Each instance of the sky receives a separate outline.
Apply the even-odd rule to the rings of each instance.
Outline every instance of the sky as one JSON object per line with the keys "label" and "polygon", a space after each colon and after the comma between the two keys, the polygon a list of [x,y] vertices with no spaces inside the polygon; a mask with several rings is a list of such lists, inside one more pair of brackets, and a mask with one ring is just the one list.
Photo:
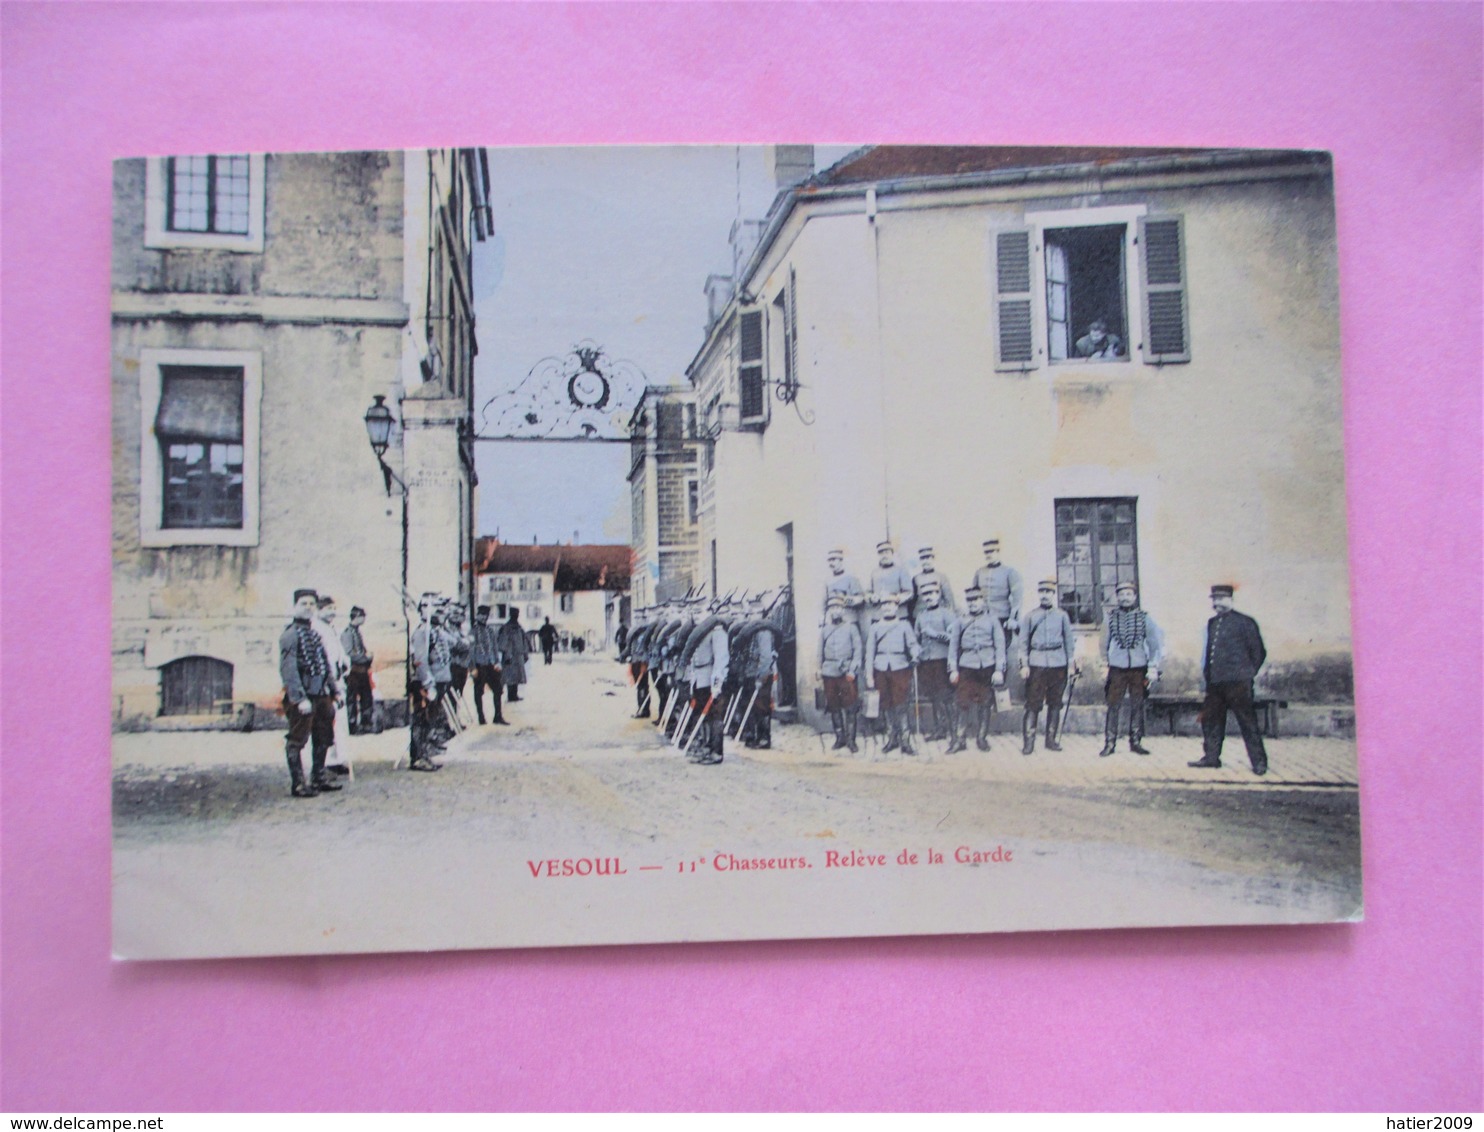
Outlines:
{"label": "sky", "polygon": [[[494,237],[474,246],[474,284],[477,339],[475,419],[488,399],[517,386],[542,359],[569,354],[575,343],[592,339],[612,357],[635,363],[652,384],[678,383],[703,341],[706,315],[705,278],[731,269],[729,230],[735,218],[761,219],[776,193],[764,147],[646,147],[489,149]],[[482,443],[478,446],[479,535],[496,535],[509,542],[629,542],[628,450],[623,444]],[[816,167],[822,168],[849,152],[850,146],[816,146]]]}

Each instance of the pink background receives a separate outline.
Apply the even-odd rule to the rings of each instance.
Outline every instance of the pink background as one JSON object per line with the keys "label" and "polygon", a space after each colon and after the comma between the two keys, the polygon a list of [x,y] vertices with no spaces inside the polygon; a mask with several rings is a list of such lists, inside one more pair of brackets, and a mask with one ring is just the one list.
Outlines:
{"label": "pink background", "polygon": [[[7,5],[3,6],[3,924],[3,1109],[16,1110],[699,1108],[1480,1109],[1481,1103],[1480,423],[1481,9],[1477,5],[825,6]],[[496,143],[862,141],[1319,147],[1336,154],[1368,922],[1353,927],[1153,931],[117,965],[109,955],[109,346],[110,158],[148,153]]]}

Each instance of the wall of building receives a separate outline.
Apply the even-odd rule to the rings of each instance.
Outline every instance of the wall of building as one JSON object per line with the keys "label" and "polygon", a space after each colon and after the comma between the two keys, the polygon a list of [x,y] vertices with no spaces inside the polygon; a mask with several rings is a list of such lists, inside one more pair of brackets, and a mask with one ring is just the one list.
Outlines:
{"label": "wall of building", "polygon": [[[851,570],[867,583],[878,538],[890,532],[909,561],[919,544],[935,545],[941,570],[961,589],[982,562],[980,542],[991,534],[1003,540],[1005,561],[1022,570],[1031,602],[1036,578],[1055,575],[1054,499],[1138,497],[1139,566],[1145,605],[1167,630],[1171,655],[1165,690],[1192,687],[1210,583],[1228,580],[1238,586],[1238,606],[1260,619],[1271,655],[1267,686],[1295,697],[1343,695],[1349,683],[1349,636],[1333,214],[1327,177],[1287,177],[1198,185],[1167,178],[1156,188],[1033,198],[1023,189],[956,197],[884,197],[874,223],[859,205],[794,225],[751,288],[766,309],[793,268],[799,301],[800,408],[814,415],[812,426],[774,400],[769,427],[761,434],[727,431],[718,443],[714,519],[722,586],[762,587],[782,581],[781,526],[793,524],[802,682],[812,681],[826,550],[843,544]],[[1027,211],[1137,206],[1184,215],[1192,361],[1158,367],[1137,362],[1038,367],[1025,374],[995,372],[992,302],[993,232],[1025,225]],[[710,393],[704,373],[697,393],[704,406]],[[1135,360],[1143,331],[1130,325]]]}

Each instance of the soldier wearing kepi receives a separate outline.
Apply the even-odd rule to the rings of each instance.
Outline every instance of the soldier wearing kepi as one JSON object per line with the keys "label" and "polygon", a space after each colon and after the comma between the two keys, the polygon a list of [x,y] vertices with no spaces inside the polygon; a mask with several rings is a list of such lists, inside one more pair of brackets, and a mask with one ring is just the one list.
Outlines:
{"label": "soldier wearing kepi", "polygon": [[999,538],[989,538],[982,543],[985,565],[975,573],[974,584],[983,594],[988,611],[998,619],[1004,632],[1007,646],[1013,646],[1016,637],[1021,631],[1020,616],[1023,602],[1022,581],[1018,571],[1002,564]]}
{"label": "soldier wearing kepi", "polygon": [[1268,760],[1255,708],[1253,683],[1267,656],[1257,621],[1233,609],[1234,586],[1216,585],[1211,588],[1211,601],[1215,614],[1206,625],[1202,651],[1203,659],[1202,678],[1206,696],[1200,715],[1203,729],[1204,758],[1188,764],[1193,767],[1220,767],[1228,710],[1236,714],[1253,773],[1259,775],[1267,774]]}
{"label": "soldier wearing kepi", "polygon": [[948,737],[951,743],[957,742],[957,722],[953,708],[953,689],[949,677],[949,651],[958,619],[943,601],[937,581],[930,581],[919,590],[913,624],[921,649],[921,658],[917,673],[919,698],[933,705],[933,729],[923,736],[926,741]]}
{"label": "soldier wearing kepi", "polygon": [[825,558],[830,566],[830,576],[825,581],[825,611],[830,610],[830,600],[839,597],[847,617],[859,623],[859,612],[865,603],[865,592],[855,574],[846,573],[844,566],[844,550],[832,550]]}
{"label": "soldier wearing kepi", "polygon": [[[294,797],[314,797],[317,793],[342,789],[325,772],[325,756],[334,739],[335,688],[329,660],[320,636],[312,624],[317,606],[317,592],[307,588],[294,591],[293,619],[279,637],[280,671],[284,688],[284,709],[288,724],[285,752],[291,779],[291,792]],[[302,762],[302,751],[306,742],[312,743],[312,775],[306,783]]]}
{"label": "soldier wearing kepi", "polygon": [[366,619],[366,611],[357,605],[350,610],[348,627],[341,634],[341,644],[351,666],[346,677],[347,694],[348,728],[351,735],[363,734],[372,730],[374,725],[374,703],[371,681],[372,656],[366,646],[362,629]]}
{"label": "soldier wearing kepi", "polygon": [[432,754],[438,749],[433,726],[433,704],[437,690],[430,659],[436,632],[432,622],[432,614],[437,602],[436,593],[424,593],[418,603],[419,623],[411,634],[409,657],[408,690],[411,722],[409,770],[429,772],[441,769],[441,765],[432,761]]}
{"label": "soldier wearing kepi", "polygon": [[1142,745],[1145,718],[1144,707],[1148,686],[1158,679],[1158,667],[1162,658],[1162,634],[1152,618],[1139,606],[1137,588],[1132,582],[1123,582],[1116,587],[1117,607],[1107,612],[1102,644],[1108,670],[1105,686],[1106,717],[1105,722],[1105,743],[1099,755],[1106,758],[1114,753],[1119,732],[1119,713],[1125,694],[1129,702],[1129,750],[1138,755],[1150,754]]}
{"label": "soldier wearing kepi", "polygon": [[650,627],[650,612],[647,608],[639,610],[623,644],[620,648],[620,656],[627,661],[631,679],[635,689],[636,709],[633,718],[649,719],[652,715],[651,704],[652,695],[648,673],[648,666],[644,654],[645,640]]}
{"label": "soldier wearing kepi", "polygon": [[914,755],[907,717],[913,674],[921,653],[919,642],[910,623],[898,617],[898,604],[894,596],[884,594],[880,600],[881,620],[873,624],[866,647],[866,675],[868,688],[876,689],[879,684],[881,713],[890,727],[890,738],[882,748],[885,753],[900,748],[906,755]]}
{"label": "soldier wearing kepi", "polygon": [[773,626],[765,619],[766,609],[762,596],[758,595],[748,602],[748,620],[758,626],[745,640],[740,694],[746,697],[738,709],[748,713],[742,724],[744,747],[760,749],[771,749],[771,723],[773,712],[773,684],[777,674],[777,643]]}
{"label": "soldier wearing kepi", "polygon": [[1062,700],[1069,674],[1077,671],[1074,634],[1067,614],[1055,605],[1056,581],[1047,579],[1037,585],[1039,605],[1022,619],[1025,654],[1020,672],[1026,680],[1025,706],[1022,724],[1023,755],[1034,753],[1038,715],[1043,705],[1047,708],[1045,735],[1047,751],[1060,751],[1059,734]]}
{"label": "soldier wearing kepi", "polygon": [[692,712],[687,728],[701,730],[696,739],[699,749],[692,748],[692,758],[701,765],[714,765],[723,762],[726,700],[724,690],[730,663],[727,626],[719,616],[710,616],[696,629],[703,630],[689,661],[688,674]]}
{"label": "soldier wearing kepi", "polygon": [[937,586],[940,593],[940,605],[951,613],[957,613],[958,607],[952,585],[937,567],[935,550],[930,546],[924,546],[918,550],[919,571],[913,578],[914,619],[918,605],[922,600],[922,591],[929,586]]}
{"label": "soldier wearing kepi", "polygon": [[894,544],[888,539],[877,544],[878,566],[871,574],[871,588],[867,599],[871,624],[879,622],[885,615],[885,606],[889,600],[895,608],[894,615],[910,616],[910,603],[903,614],[902,605],[911,602],[913,590],[911,576],[905,567],[897,563]]}
{"label": "soldier wearing kepi", "polygon": [[472,634],[470,657],[473,668],[473,690],[478,721],[481,725],[486,723],[483,702],[486,687],[491,691],[493,703],[492,722],[498,725],[507,725],[502,708],[503,701],[502,658],[498,643],[498,632],[490,623],[491,609],[490,605],[479,605]]}
{"label": "soldier wearing kepi", "polygon": [[827,602],[827,623],[820,636],[820,666],[826,710],[830,713],[835,735],[834,750],[848,748],[853,754],[858,751],[856,740],[858,717],[858,682],[864,659],[864,648],[855,620],[847,618],[847,605],[843,595],[832,595]]}
{"label": "soldier wearing kepi", "polygon": [[980,751],[989,751],[988,731],[994,700],[994,688],[1003,686],[1007,661],[1005,635],[998,618],[988,611],[982,591],[973,586],[965,592],[967,615],[956,622],[948,653],[949,680],[956,690],[956,705],[962,732],[956,732],[948,749],[950,754],[966,750],[968,731],[976,729],[976,745]]}

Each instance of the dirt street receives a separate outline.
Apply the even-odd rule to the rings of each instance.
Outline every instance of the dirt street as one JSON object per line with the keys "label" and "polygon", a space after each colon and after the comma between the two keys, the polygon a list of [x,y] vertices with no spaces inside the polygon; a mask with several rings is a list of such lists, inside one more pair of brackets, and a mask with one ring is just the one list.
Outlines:
{"label": "dirt street", "polygon": [[[115,736],[115,946],[120,955],[167,956],[946,931],[1138,924],[1292,921],[1353,917],[1360,911],[1359,826],[1352,745],[1335,740],[1274,740],[1270,779],[1253,779],[1234,739],[1221,772],[1188,770],[1199,746],[1191,739],[1153,738],[1150,757],[1097,758],[1099,738],[1070,735],[1064,752],[1023,758],[1011,737],[995,736],[992,750],[945,756],[939,743],[919,756],[835,753],[807,726],[776,727],[774,751],[748,751],[732,743],[721,766],[692,766],[634,711],[624,669],[609,659],[561,657],[548,668],[538,658],[522,701],[506,707],[512,726],[474,728],[454,741],[437,775],[406,770],[404,730],[352,740],[356,779],[337,795],[291,799],[280,733],[157,733]],[[562,862],[615,862],[623,876],[562,878]],[[800,861],[798,871],[741,870],[728,862]],[[872,863],[863,870],[838,864],[854,852]],[[1015,863],[970,860],[998,849]]]}

